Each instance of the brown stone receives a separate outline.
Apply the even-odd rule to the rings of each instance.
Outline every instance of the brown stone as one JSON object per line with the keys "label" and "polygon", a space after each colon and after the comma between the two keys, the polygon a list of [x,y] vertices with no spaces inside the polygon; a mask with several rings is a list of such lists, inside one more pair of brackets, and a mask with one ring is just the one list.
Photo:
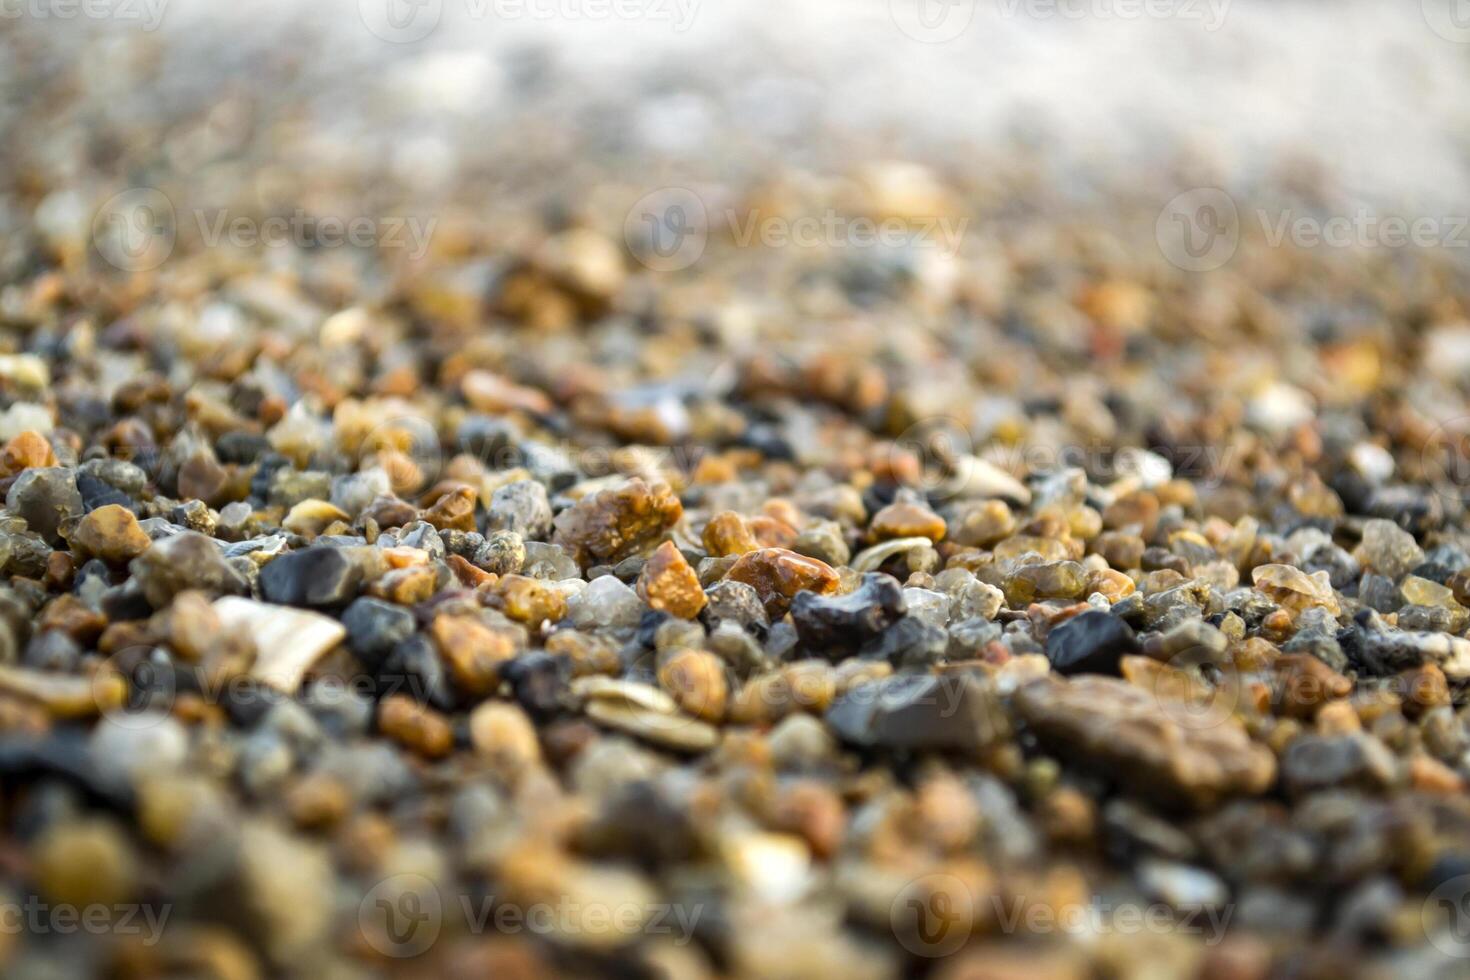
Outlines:
{"label": "brown stone", "polygon": [[666,541],[656,549],[645,565],[637,583],[638,594],[652,609],[664,611],[684,619],[694,619],[706,605],[707,599],[696,572],[673,543]]}
{"label": "brown stone", "polygon": [[432,566],[418,565],[390,570],[372,582],[365,591],[368,595],[402,605],[411,605],[427,600],[435,593],[439,577]]}
{"label": "brown stone", "polygon": [[603,490],[585,498],[556,517],[553,542],[567,550],[584,566],[597,563],[614,563],[635,554],[661,536],[679,520],[683,512],[682,504],[665,483],[650,486],[641,479],[633,478],[620,487]]}
{"label": "brown stone", "polygon": [[1186,709],[1172,710],[1168,699],[1123,680],[1091,675],[1065,681],[1051,676],[1021,687],[1014,696],[1014,706],[1038,739],[1052,751],[1071,757],[1117,780],[1135,792],[1168,804],[1187,804],[1206,809],[1231,796],[1260,794],[1272,786],[1276,772],[1275,757],[1267,747],[1253,742],[1237,719],[1212,712],[1202,718]]}
{"label": "brown stone", "polygon": [[384,698],[378,706],[378,727],[381,732],[411,750],[429,759],[437,759],[448,755],[453,749],[453,734],[451,726],[444,716],[404,695],[395,694]]}
{"label": "brown stone", "polygon": [[1352,681],[1335,671],[1320,659],[1309,654],[1284,654],[1272,664],[1277,676],[1273,691],[1273,708],[1276,714],[1304,720],[1311,719],[1323,705],[1333,700],[1346,697],[1352,692]]}
{"label": "brown stone", "polygon": [[824,562],[783,549],[769,548],[747,553],[740,558],[726,575],[727,579],[746,583],[755,588],[772,620],[785,614],[795,594],[804,589],[823,594],[830,594],[836,591],[840,581],[836,572]]}
{"label": "brown stone", "polygon": [[422,512],[422,519],[440,530],[475,531],[474,511],[478,496],[474,488],[467,485],[459,485],[451,488],[441,495],[434,504]]}

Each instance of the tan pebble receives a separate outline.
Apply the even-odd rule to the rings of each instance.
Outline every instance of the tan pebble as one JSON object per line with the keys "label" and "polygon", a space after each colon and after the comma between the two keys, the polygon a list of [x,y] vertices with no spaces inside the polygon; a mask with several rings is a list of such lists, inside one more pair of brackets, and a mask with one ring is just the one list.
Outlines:
{"label": "tan pebble", "polygon": [[39,889],[48,901],[82,910],[95,905],[109,907],[130,900],[137,886],[136,858],[127,837],[112,821],[100,817],[54,825],[46,830],[32,847],[32,873]]}
{"label": "tan pebble", "polygon": [[71,534],[70,544],[82,557],[94,557],[114,565],[123,565],[139,555],[149,547],[151,540],[141,527],[136,516],[124,506],[109,503],[94,510],[83,517]]}
{"label": "tan pebble", "polygon": [[675,653],[667,659],[658,671],[659,682],[685,712],[700,718],[717,723],[724,718],[728,695],[728,685],[723,661],[713,654],[705,651],[685,649]]}
{"label": "tan pebble", "polygon": [[433,505],[423,511],[421,518],[439,530],[475,531],[474,512],[478,496],[475,489],[466,485],[459,485],[442,494]]}
{"label": "tan pebble", "polygon": [[536,729],[524,711],[517,705],[501,701],[486,701],[475,708],[469,715],[469,732],[472,745],[478,754],[512,774],[518,774],[540,762],[541,752]]}
{"label": "tan pebble", "polygon": [[946,525],[943,519],[928,508],[917,504],[899,501],[888,505],[875,514],[869,526],[870,535],[875,542],[898,538],[923,537],[935,542],[943,540],[946,533]]}
{"label": "tan pebble", "polygon": [[833,594],[841,582],[835,571],[824,562],[782,549],[770,548],[750,552],[741,556],[727,574],[727,579],[746,583],[755,588],[768,613],[773,619],[785,614],[793,597],[800,591],[807,590],[823,594]]}
{"label": "tan pebble", "polygon": [[300,502],[291,508],[281,525],[288,531],[310,538],[314,538],[323,533],[326,528],[335,522],[350,522],[350,516],[327,501],[318,499],[308,499]]}
{"label": "tan pebble", "polygon": [[429,759],[446,757],[453,749],[453,733],[449,723],[444,716],[404,695],[394,694],[383,699],[378,706],[378,727],[381,732],[411,750]]}

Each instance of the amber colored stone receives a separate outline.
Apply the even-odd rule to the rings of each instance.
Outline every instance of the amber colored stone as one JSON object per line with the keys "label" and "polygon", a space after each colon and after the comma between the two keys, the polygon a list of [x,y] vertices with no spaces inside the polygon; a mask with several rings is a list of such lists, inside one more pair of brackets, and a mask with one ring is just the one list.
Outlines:
{"label": "amber colored stone", "polygon": [[372,582],[366,590],[368,595],[402,605],[412,605],[430,598],[437,589],[437,575],[433,568],[423,565],[410,567],[393,569]]}
{"label": "amber colored stone", "polygon": [[332,826],[340,822],[347,813],[352,801],[346,787],[335,777],[320,773],[314,773],[304,777],[288,789],[285,799],[287,810],[293,822],[303,829],[318,829]]}
{"label": "amber colored stone", "polygon": [[1311,719],[1322,706],[1333,700],[1346,697],[1352,692],[1353,684],[1351,680],[1338,673],[1318,658],[1309,654],[1283,654],[1273,665],[1277,675],[1277,681],[1273,691],[1273,708],[1277,714],[1300,719]]}
{"label": "amber colored stone", "polygon": [[453,747],[453,730],[444,716],[404,695],[396,694],[384,698],[378,706],[378,727],[383,734],[422,756],[432,759],[442,758],[450,753]]}
{"label": "amber colored stone", "polygon": [[451,672],[457,688],[471,695],[484,695],[492,692],[498,684],[501,665],[516,654],[515,642],[507,635],[494,629],[472,616],[445,614],[435,618],[430,627],[430,635]]}
{"label": "amber colored stone", "polygon": [[1405,713],[1416,716],[1435,707],[1452,704],[1452,697],[1443,671],[1437,664],[1427,663],[1401,673],[1398,678],[1398,686],[1403,697],[1403,706]]}
{"label": "amber colored stone", "polygon": [[732,511],[723,511],[713,516],[706,525],[702,537],[706,549],[712,557],[739,556],[756,550],[761,547],[743,518]]}
{"label": "amber colored stone", "polygon": [[423,511],[421,518],[439,530],[475,531],[474,512],[478,496],[474,488],[466,485],[459,485],[451,488],[439,497],[435,503]]}
{"label": "amber colored stone", "polygon": [[694,716],[713,722],[719,722],[724,716],[729,692],[724,663],[715,655],[706,651],[686,649],[673,653],[658,671],[659,684],[670,694],[683,710]]}
{"label": "amber colored stone", "polygon": [[72,585],[76,569],[75,563],[70,555],[64,551],[54,551],[47,558],[43,583],[49,591],[61,592],[69,591]]}
{"label": "amber colored stone", "polygon": [[637,583],[638,594],[650,607],[686,619],[694,619],[708,602],[700,583],[697,573],[674,544],[666,541],[656,549],[645,565]]}
{"label": "amber colored stone", "polygon": [[846,811],[841,797],[835,789],[817,780],[805,779],[786,786],[774,801],[771,821],[776,829],[796,834],[804,839],[815,855],[822,858],[832,857],[840,848],[846,829]]}
{"label": "amber colored stone", "polygon": [[1136,585],[1132,578],[1120,571],[1112,569],[1103,569],[1090,572],[1087,576],[1085,590],[1086,594],[1100,593],[1111,602],[1116,602],[1134,593],[1136,589]]}
{"label": "amber colored stone", "polygon": [[55,467],[59,464],[50,443],[40,433],[28,430],[18,434],[8,441],[0,452],[0,476],[12,476],[30,468]]}
{"label": "amber colored stone", "polygon": [[944,520],[927,507],[912,503],[898,501],[885,506],[873,516],[869,529],[871,537],[875,542],[899,538],[924,537],[936,542],[942,540],[947,532]]}
{"label": "amber colored stone", "polygon": [[831,594],[837,590],[840,580],[836,572],[824,562],[783,549],[767,548],[750,552],[741,556],[727,574],[728,579],[748,584],[755,588],[769,615],[774,619],[784,614],[796,593],[804,589],[823,594]]}
{"label": "amber colored stone", "polygon": [[152,541],[142,528],[133,512],[120,505],[109,504],[97,508],[83,517],[71,534],[70,545],[83,557],[95,557],[114,565],[125,564],[148,548]]}
{"label": "amber colored stone", "polygon": [[516,574],[502,576],[493,588],[492,596],[494,604],[510,618],[532,626],[539,626],[544,622],[556,622],[564,618],[567,612],[567,602],[565,596],[558,590],[544,581]]}
{"label": "amber colored stone", "polygon": [[1160,508],[1159,500],[1153,493],[1146,491],[1138,491],[1119,498],[1107,507],[1103,514],[1103,524],[1110,529],[1136,529],[1146,538],[1150,536],[1158,519]]}
{"label": "amber colored stone", "polygon": [[391,528],[400,527],[417,520],[418,512],[410,503],[392,496],[385,495],[375,498],[361,516],[364,520],[371,519],[381,528]]}
{"label": "amber colored stone", "polygon": [[460,555],[449,555],[446,559],[446,563],[454,574],[457,581],[462,585],[469,588],[491,588],[498,580],[498,576],[479,568]]}
{"label": "amber colored stone", "polygon": [[91,609],[73,594],[62,594],[44,607],[36,621],[37,631],[60,630],[88,648],[99,637],[108,624],[107,618],[101,613]]}
{"label": "amber colored stone", "polygon": [[798,533],[794,528],[779,520],[765,515],[757,515],[746,522],[759,547],[774,547],[789,548],[796,540]]}
{"label": "amber colored stone", "polygon": [[1412,787],[1417,790],[1431,793],[1460,794],[1465,788],[1464,779],[1452,769],[1436,759],[1421,752],[1413,754],[1409,763],[1409,780]]}
{"label": "amber colored stone", "polygon": [[583,499],[556,517],[553,542],[569,551],[583,565],[616,562],[635,554],[661,536],[683,516],[683,506],[666,483],[658,483],[651,486],[636,477],[621,486],[604,490]]}
{"label": "amber colored stone", "polygon": [[534,414],[546,414],[555,407],[550,399],[540,390],[517,384],[491,372],[480,370],[471,370],[465,374],[461,381],[461,390],[468,402],[478,411],[500,414],[512,411],[522,411]]}

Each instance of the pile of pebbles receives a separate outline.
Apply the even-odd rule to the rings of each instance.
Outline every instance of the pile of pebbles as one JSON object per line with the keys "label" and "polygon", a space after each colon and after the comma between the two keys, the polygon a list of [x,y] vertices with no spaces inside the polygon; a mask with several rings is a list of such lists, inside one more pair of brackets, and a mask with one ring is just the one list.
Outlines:
{"label": "pile of pebbles", "polygon": [[[518,218],[507,236],[462,202],[486,191],[466,166],[426,252],[206,248],[183,237],[159,266],[118,270],[82,221],[118,191],[104,121],[92,120],[93,161],[48,172],[46,139],[1,150],[0,426],[0,970],[10,977],[517,976],[1206,978],[1464,976],[1470,872],[1470,541],[1464,517],[1470,280],[1449,256],[1310,254],[1244,240],[1230,268],[1202,277],[1171,267],[1148,235],[1129,237],[1138,202],[1109,197],[1118,224],[1077,227],[1035,189],[983,187],[907,162],[744,188],[743,208],[815,206],[829,192],[867,216],[972,218],[961,251],[743,248],[717,237],[688,269],[652,271],[597,194],[497,203]],[[238,90],[209,117],[139,121],[122,158],[178,197],[268,146],[290,153],[291,127],[237,123]],[[49,81],[11,111],[35,134],[60,100],[76,116],[106,100],[98,84]],[[225,162],[169,184],[187,134]]]}

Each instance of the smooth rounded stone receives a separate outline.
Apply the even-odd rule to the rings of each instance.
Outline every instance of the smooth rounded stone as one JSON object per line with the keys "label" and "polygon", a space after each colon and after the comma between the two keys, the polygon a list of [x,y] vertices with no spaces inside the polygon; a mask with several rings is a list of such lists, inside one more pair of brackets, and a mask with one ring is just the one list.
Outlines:
{"label": "smooth rounded stone", "polygon": [[529,540],[543,539],[551,533],[553,524],[553,512],[545,486],[536,480],[519,480],[501,486],[494,491],[486,515],[486,529],[512,531]]}
{"label": "smooth rounded stone", "polygon": [[756,588],[746,583],[723,579],[706,590],[707,604],[700,616],[712,630],[727,622],[762,637],[771,624]]}
{"label": "smooth rounded stone", "polygon": [[831,764],[836,758],[837,744],[825,725],[818,719],[806,713],[795,713],[778,722],[767,737],[773,764],[781,770],[808,770]]}
{"label": "smooth rounded stone", "polygon": [[347,632],[341,623],[324,615],[233,596],[226,596],[215,601],[214,608],[223,628],[249,636],[255,645],[257,656],[249,671],[252,677],[280,691],[293,694],[299,687],[307,671],[323,656],[346,638]]}
{"label": "smooth rounded stone", "polygon": [[906,614],[905,590],[890,576],[879,573],[866,573],[858,589],[846,594],[825,596],[811,591],[799,591],[791,603],[791,618],[803,644],[812,651],[835,661],[851,655],[891,626]]}
{"label": "smooth rounded stone", "polygon": [[516,774],[540,763],[541,757],[540,745],[535,727],[525,712],[515,704],[492,700],[481,703],[470,713],[468,721],[470,740],[475,752],[497,766]]}
{"label": "smooth rounded stone", "polygon": [[1021,687],[1013,694],[1013,704],[1031,732],[1049,749],[1119,781],[1130,790],[1164,804],[1209,809],[1228,797],[1263,793],[1275,781],[1276,761],[1269,749],[1252,741],[1239,721],[1229,716],[1209,725],[1198,725],[1193,716],[1176,713],[1152,692],[1119,679],[1088,674],[1068,681],[1051,675]]}
{"label": "smooth rounded stone", "polygon": [[137,854],[126,833],[112,820],[101,816],[66,822],[49,828],[32,844],[29,856],[29,873],[44,901],[80,911],[100,906],[109,908],[127,902],[134,897],[139,884],[139,871]]}
{"label": "smooth rounded stone", "polygon": [[94,728],[88,742],[88,751],[99,777],[120,786],[128,785],[142,776],[151,776],[175,770],[184,765],[189,753],[189,734],[174,717],[158,711],[106,715]]}
{"label": "smooth rounded stone", "polygon": [[681,649],[664,659],[656,673],[661,687],[673,697],[681,709],[694,716],[717,724],[723,719],[729,695],[729,686],[723,661],[711,652],[694,649]]}
{"label": "smooth rounded stone", "polygon": [[256,732],[269,732],[283,740],[297,755],[304,757],[311,755],[320,747],[325,737],[316,719],[306,706],[294,699],[281,699],[267,711],[258,724]]}
{"label": "smooth rounded stone", "polygon": [[980,750],[1007,737],[1010,729],[1005,711],[993,688],[976,677],[954,673],[950,674],[908,674],[857,686],[837,698],[825,714],[826,724],[842,741],[862,747],[919,751],[941,750],[968,751]]}
{"label": "smooth rounded stone", "polygon": [[53,549],[37,534],[12,530],[19,527],[21,522],[13,521],[10,528],[0,529],[0,574],[23,576],[38,580],[44,576]]}
{"label": "smooth rounded stone", "polygon": [[1070,561],[1036,563],[1021,566],[1005,579],[1003,587],[1008,604],[1014,608],[1024,608],[1027,604],[1041,599],[1054,598],[1075,599],[1083,597],[1086,592],[1086,575],[1079,563]]}
{"label": "smooth rounded stone", "polygon": [[378,668],[398,644],[414,634],[416,622],[412,612],[402,606],[369,597],[361,597],[351,602],[343,613],[341,621],[347,632],[347,643],[353,654],[372,670]]}
{"label": "smooth rounded stone", "polygon": [[338,740],[359,736],[367,732],[371,725],[373,706],[372,701],[352,684],[346,684],[334,678],[323,678],[308,686],[301,694],[301,705],[308,711],[327,735]]}
{"label": "smooth rounded stone", "polygon": [[600,627],[623,628],[637,627],[646,608],[634,590],[613,575],[605,575],[591,581],[586,589],[568,602],[568,614],[577,629],[591,630]]}
{"label": "smooth rounded stone", "polygon": [[1045,647],[1046,656],[1057,673],[1065,675],[1084,673],[1117,675],[1121,658],[1140,649],[1133,631],[1122,619],[1101,611],[1089,611],[1070,618],[1052,629],[1046,636]]}
{"label": "smooth rounded stone", "polygon": [[92,510],[82,518],[70,535],[70,543],[74,551],[82,558],[94,557],[113,565],[126,564],[149,547],[151,540],[139,525],[138,519],[131,510],[117,504],[108,504]]}
{"label": "smooth rounded stone", "polygon": [[10,512],[26,521],[30,530],[39,535],[50,545],[60,547],[66,545],[58,530],[64,522],[82,514],[84,505],[73,471],[58,467],[30,468],[21,473],[10,486],[5,502]]}
{"label": "smooth rounded stone", "polygon": [[329,856],[323,848],[286,832],[272,823],[258,818],[249,818],[241,828],[237,873],[241,914],[246,920],[246,933],[271,962],[283,965],[309,957],[314,949],[325,941],[332,922],[335,878]]}
{"label": "smooth rounded stone", "polygon": [[355,598],[362,587],[364,576],[363,568],[345,549],[320,546],[282,554],[261,567],[259,582],[262,596],[266,601],[282,605],[327,608],[343,605]]}
{"label": "smooth rounded stone", "polygon": [[1424,553],[1413,536],[1393,521],[1381,519],[1370,519],[1363,524],[1361,541],[1353,556],[1365,566],[1395,581],[1399,580],[1424,561]]}
{"label": "smooth rounded stone", "polygon": [[257,729],[244,739],[236,758],[235,778],[246,794],[257,799],[270,795],[276,795],[296,764],[296,757],[289,744],[275,733]]}
{"label": "smooth rounded stone", "polygon": [[380,467],[372,467],[353,474],[334,477],[331,482],[331,488],[328,498],[330,503],[349,515],[354,517],[366,509],[377,497],[392,493],[392,484],[388,473]]}
{"label": "smooth rounded stone", "polygon": [[1145,892],[1155,900],[1177,909],[1215,908],[1225,905],[1230,896],[1229,888],[1219,877],[1202,868],[1151,858],[1140,862],[1136,872],[1139,883]]}
{"label": "smooth rounded stone", "polygon": [[[48,630],[31,637],[20,660],[24,666],[54,673],[71,673],[79,663],[82,655],[82,649],[74,639],[61,630]],[[0,629],[10,632],[6,623]],[[5,659],[0,656],[0,663]]]}
{"label": "smooth rounded stone", "polygon": [[148,603],[155,609],[165,608],[175,595],[183,590],[194,589],[215,595],[241,595],[249,590],[249,582],[229,564],[214,541],[198,532],[185,531],[155,541],[129,564],[129,568]]}
{"label": "smooth rounded stone", "polygon": [[1391,750],[1378,739],[1362,733],[1331,736],[1308,734],[1300,735],[1288,745],[1281,759],[1282,783],[1292,795],[1299,796],[1326,789],[1347,786],[1370,790],[1382,789],[1394,785],[1398,777],[1398,764]]}

